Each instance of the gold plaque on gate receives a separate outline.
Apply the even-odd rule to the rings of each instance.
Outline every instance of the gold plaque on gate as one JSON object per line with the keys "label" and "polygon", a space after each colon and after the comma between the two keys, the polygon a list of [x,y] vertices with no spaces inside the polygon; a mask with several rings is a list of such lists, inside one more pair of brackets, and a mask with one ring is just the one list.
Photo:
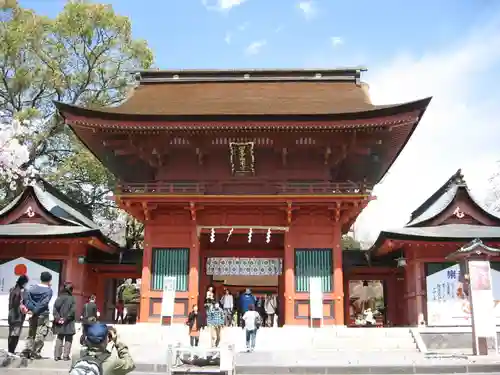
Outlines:
{"label": "gold plaque on gate", "polygon": [[254,174],[255,170],[254,165],[255,161],[254,154],[254,142],[239,143],[231,142],[230,145],[230,159],[232,171],[233,174],[237,175]]}

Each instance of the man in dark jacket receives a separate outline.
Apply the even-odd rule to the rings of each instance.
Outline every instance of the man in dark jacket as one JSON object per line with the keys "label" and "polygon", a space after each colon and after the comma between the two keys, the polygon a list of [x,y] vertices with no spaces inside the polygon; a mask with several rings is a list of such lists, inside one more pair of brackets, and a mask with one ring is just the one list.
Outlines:
{"label": "man in dark jacket", "polygon": [[75,316],[76,302],[73,294],[73,285],[69,282],[65,282],[63,287],[59,295],[54,304],[53,312],[54,320],[54,325],[53,329],[56,336],[56,341],[54,349],[54,359],[57,361],[62,359],[66,361],[70,360],[71,349],[73,338],[76,332],[75,327]]}
{"label": "man in dark jacket", "polygon": [[40,284],[31,286],[24,294],[24,302],[29,314],[31,312],[31,317],[29,321],[29,327],[28,336],[26,340],[26,347],[23,353],[24,356],[35,359],[40,359],[42,350],[44,345],[44,341],[49,331],[49,304],[53,295],[51,287],[52,276],[49,272],[43,271],[40,276]]}
{"label": "man in dark jacket", "polygon": [[242,315],[249,310],[249,306],[251,305],[255,306],[256,304],[256,300],[252,293],[250,289],[246,289],[245,293],[244,294],[240,296],[240,305],[241,315]]}

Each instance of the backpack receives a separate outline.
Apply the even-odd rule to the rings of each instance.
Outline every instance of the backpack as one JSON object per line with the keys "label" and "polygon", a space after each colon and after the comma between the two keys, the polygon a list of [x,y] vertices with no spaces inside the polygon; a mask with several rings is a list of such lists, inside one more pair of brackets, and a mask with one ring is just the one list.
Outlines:
{"label": "backpack", "polygon": [[262,319],[260,315],[260,314],[255,317],[255,326],[257,329],[261,327],[262,325]]}
{"label": "backpack", "polygon": [[108,352],[103,354],[94,356],[88,354],[82,357],[76,361],[74,365],[70,368],[69,375],[104,375],[102,364],[109,356]]}

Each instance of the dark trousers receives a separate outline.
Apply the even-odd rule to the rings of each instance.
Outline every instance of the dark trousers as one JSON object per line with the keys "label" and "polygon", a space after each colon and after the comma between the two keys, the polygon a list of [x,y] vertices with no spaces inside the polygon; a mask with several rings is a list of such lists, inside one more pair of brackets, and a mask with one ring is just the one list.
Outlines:
{"label": "dark trousers", "polygon": [[266,314],[266,326],[269,327],[273,327],[274,323],[274,318],[275,314],[273,313],[271,314]]}
{"label": "dark trousers", "polygon": [[197,336],[190,336],[190,345],[194,347],[197,347],[199,344],[199,337]]}

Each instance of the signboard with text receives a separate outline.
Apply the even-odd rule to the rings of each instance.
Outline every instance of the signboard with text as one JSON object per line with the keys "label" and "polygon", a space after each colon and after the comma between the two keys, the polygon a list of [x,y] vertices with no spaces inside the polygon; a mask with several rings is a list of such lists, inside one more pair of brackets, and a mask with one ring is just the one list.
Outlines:
{"label": "signboard with text", "polygon": [[175,298],[176,284],[176,277],[164,277],[163,292],[161,310],[161,314],[162,318],[165,317],[173,317],[174,315]]}
{"label": "signboard with text", "polygon": [[[464,292],[462,283],[460,281],[460,266],[456,264],[426,277],[427,305],[428,326],[471,326],[471,310],[470,303]],[[491,308],[493,309],[495,318],[496,325],[500,325],[500,272],[495,270],[491,269],[491,282],[493,299]]]}
{"label": "signboard with text", "polygon": [[311,319],[323,319],[323,299],[322,286],[322,282],[321,278],[317,277],[311,277],[309,281],[310,285],[310,311]]}

